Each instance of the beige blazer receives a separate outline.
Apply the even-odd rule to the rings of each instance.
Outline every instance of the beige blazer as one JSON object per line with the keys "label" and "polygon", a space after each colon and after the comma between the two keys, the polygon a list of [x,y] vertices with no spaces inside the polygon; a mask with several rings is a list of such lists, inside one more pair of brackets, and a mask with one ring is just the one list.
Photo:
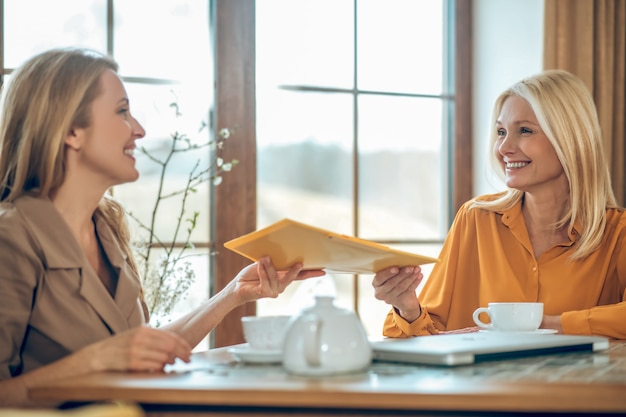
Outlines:
{"label": "beige blazer", "polygon": [[11,203],[0,203],[0,379],[6,379],[32,370],[55,361],[85,346],[136,326],[145,322],[140,297],[140,283],[138,277],[133,273],[111,231],[102,219],[95,217],[96,230],[105,252],[119,276],[115,297],[110,295],[87,260],[85,254],[63,219],[48,199],[23,196]]}

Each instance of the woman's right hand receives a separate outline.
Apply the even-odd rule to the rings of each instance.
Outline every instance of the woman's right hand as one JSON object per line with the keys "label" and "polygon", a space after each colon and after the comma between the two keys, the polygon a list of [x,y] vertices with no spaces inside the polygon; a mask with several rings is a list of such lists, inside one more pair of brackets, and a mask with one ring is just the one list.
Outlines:
{"label": "woman's right hand", "polygon": [[162,371],[166,364],[173,364],[177,358],[189,363],[192,349],[187,342],[175,333],[146,326],[142,326],[118,334],[89,346],[82,350],[86,354],[94,371],[113,370],[118,371]]}
{"label": "woman's right hand", "polygon": [[399,268],[394,266],[382,270],[376,273],[372,282],[375,292],[375,298],[386,302],[394,307],[403,318],[409,322],[416,320],[421,314],[421,308],[416,293],[416,289],[423,279],[423,275],[419,266],[410,266]]}
{"label": "woman's right hand", "polygon": [[190,361],[191,349],[187,342],[173,332],[142,326],[112,336],[88,346],[57,361],[21,375],[0,381],[0,407],[32,405],[42,406],[41,402],[34,405],[28,398],[27,387],[66,377],[72,377],[98,371],[162,371],[166,364],[172,364],[178,358],[186,362]]}

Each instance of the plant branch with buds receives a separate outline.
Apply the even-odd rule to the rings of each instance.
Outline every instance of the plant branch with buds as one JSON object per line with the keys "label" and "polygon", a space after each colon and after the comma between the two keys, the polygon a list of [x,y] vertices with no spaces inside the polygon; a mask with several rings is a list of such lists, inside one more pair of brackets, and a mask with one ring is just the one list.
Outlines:
{"label": "plant branch with buds", "polygon": [[[139,228],[147,232],[147,239],[136,244],[135,253],[142,274],[146,301],[153,322],[158,326],[160,319],[170,314],[176,303],[183,299],[195,278],[195,272],[191,267],[189,250],[194,248],[191,234],[195,230],[200,213],[196,211],[188,213],[187,206],[190,195],[197,192],[197,186],[208,182],[217,187],[222,181],[222,174],[229,171],[239,162],[235,159],[226,162],[221,158],[226,141],[233,133],[232,129],[225,128],[220,130],[215,140],[210,140],[201,144],[194,144],[187,135],[176,132],[171,135],[168,149],[163,157],[158,157],[142,146],[137,149],[159,167],[158,183],[156,199],[148,221],[144,222],[129,211],[128,216],[135,221]],[[206,148],[211,154],[210,163],[205,167],[201,166],[201,159],[197,160],[188,173],[186,180],[179,190],[166,192],[164,187],[169,165],[176,154],[194,151]],[[166,238],[157,235],[155,230],[158,223],[161,205],[164,201],[170,199],[178,199],[176,222],[172,235]],[[156,262],[152,262],[153,248],[160,248],[164,251]],[[173,103],[177,116],[180,115],[177,104]],[[200,132],[208,126],[203,123]]]}

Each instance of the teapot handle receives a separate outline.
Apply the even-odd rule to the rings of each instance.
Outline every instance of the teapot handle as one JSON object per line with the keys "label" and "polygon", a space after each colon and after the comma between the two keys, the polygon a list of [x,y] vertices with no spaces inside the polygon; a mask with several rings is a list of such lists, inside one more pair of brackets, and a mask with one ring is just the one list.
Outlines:
{"label": "teapot handle", "polygon": [[304,348],[305,358],[309,366],[316,367],[321,366],[320,355],[320,341],[321,321],[314,315],[307,315],[303,321],[305,327]]}

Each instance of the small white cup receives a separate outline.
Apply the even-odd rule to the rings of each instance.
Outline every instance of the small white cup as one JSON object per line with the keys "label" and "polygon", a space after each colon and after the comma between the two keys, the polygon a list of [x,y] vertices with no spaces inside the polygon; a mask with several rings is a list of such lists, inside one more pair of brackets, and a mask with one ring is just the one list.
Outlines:
{"label": "small white cup", "polygon": [[291,317],[289,316],[245,316],[241,318],[244,338],[252,349],[265,350],[282,350],[288,323]]}
{"label": "small white cup", "polygon": [[[483,329],[507,332],[522,331],[534,331],[538,329],[543,319],[543,303],[537,302],[497,302],[493,303],[489,303],[487,308],[482,307],[475,310],[473,314],[473,319],[476,325]],[[485,323],[479,317],[481,313],[485,313],[489,316],[491,323]]]}

